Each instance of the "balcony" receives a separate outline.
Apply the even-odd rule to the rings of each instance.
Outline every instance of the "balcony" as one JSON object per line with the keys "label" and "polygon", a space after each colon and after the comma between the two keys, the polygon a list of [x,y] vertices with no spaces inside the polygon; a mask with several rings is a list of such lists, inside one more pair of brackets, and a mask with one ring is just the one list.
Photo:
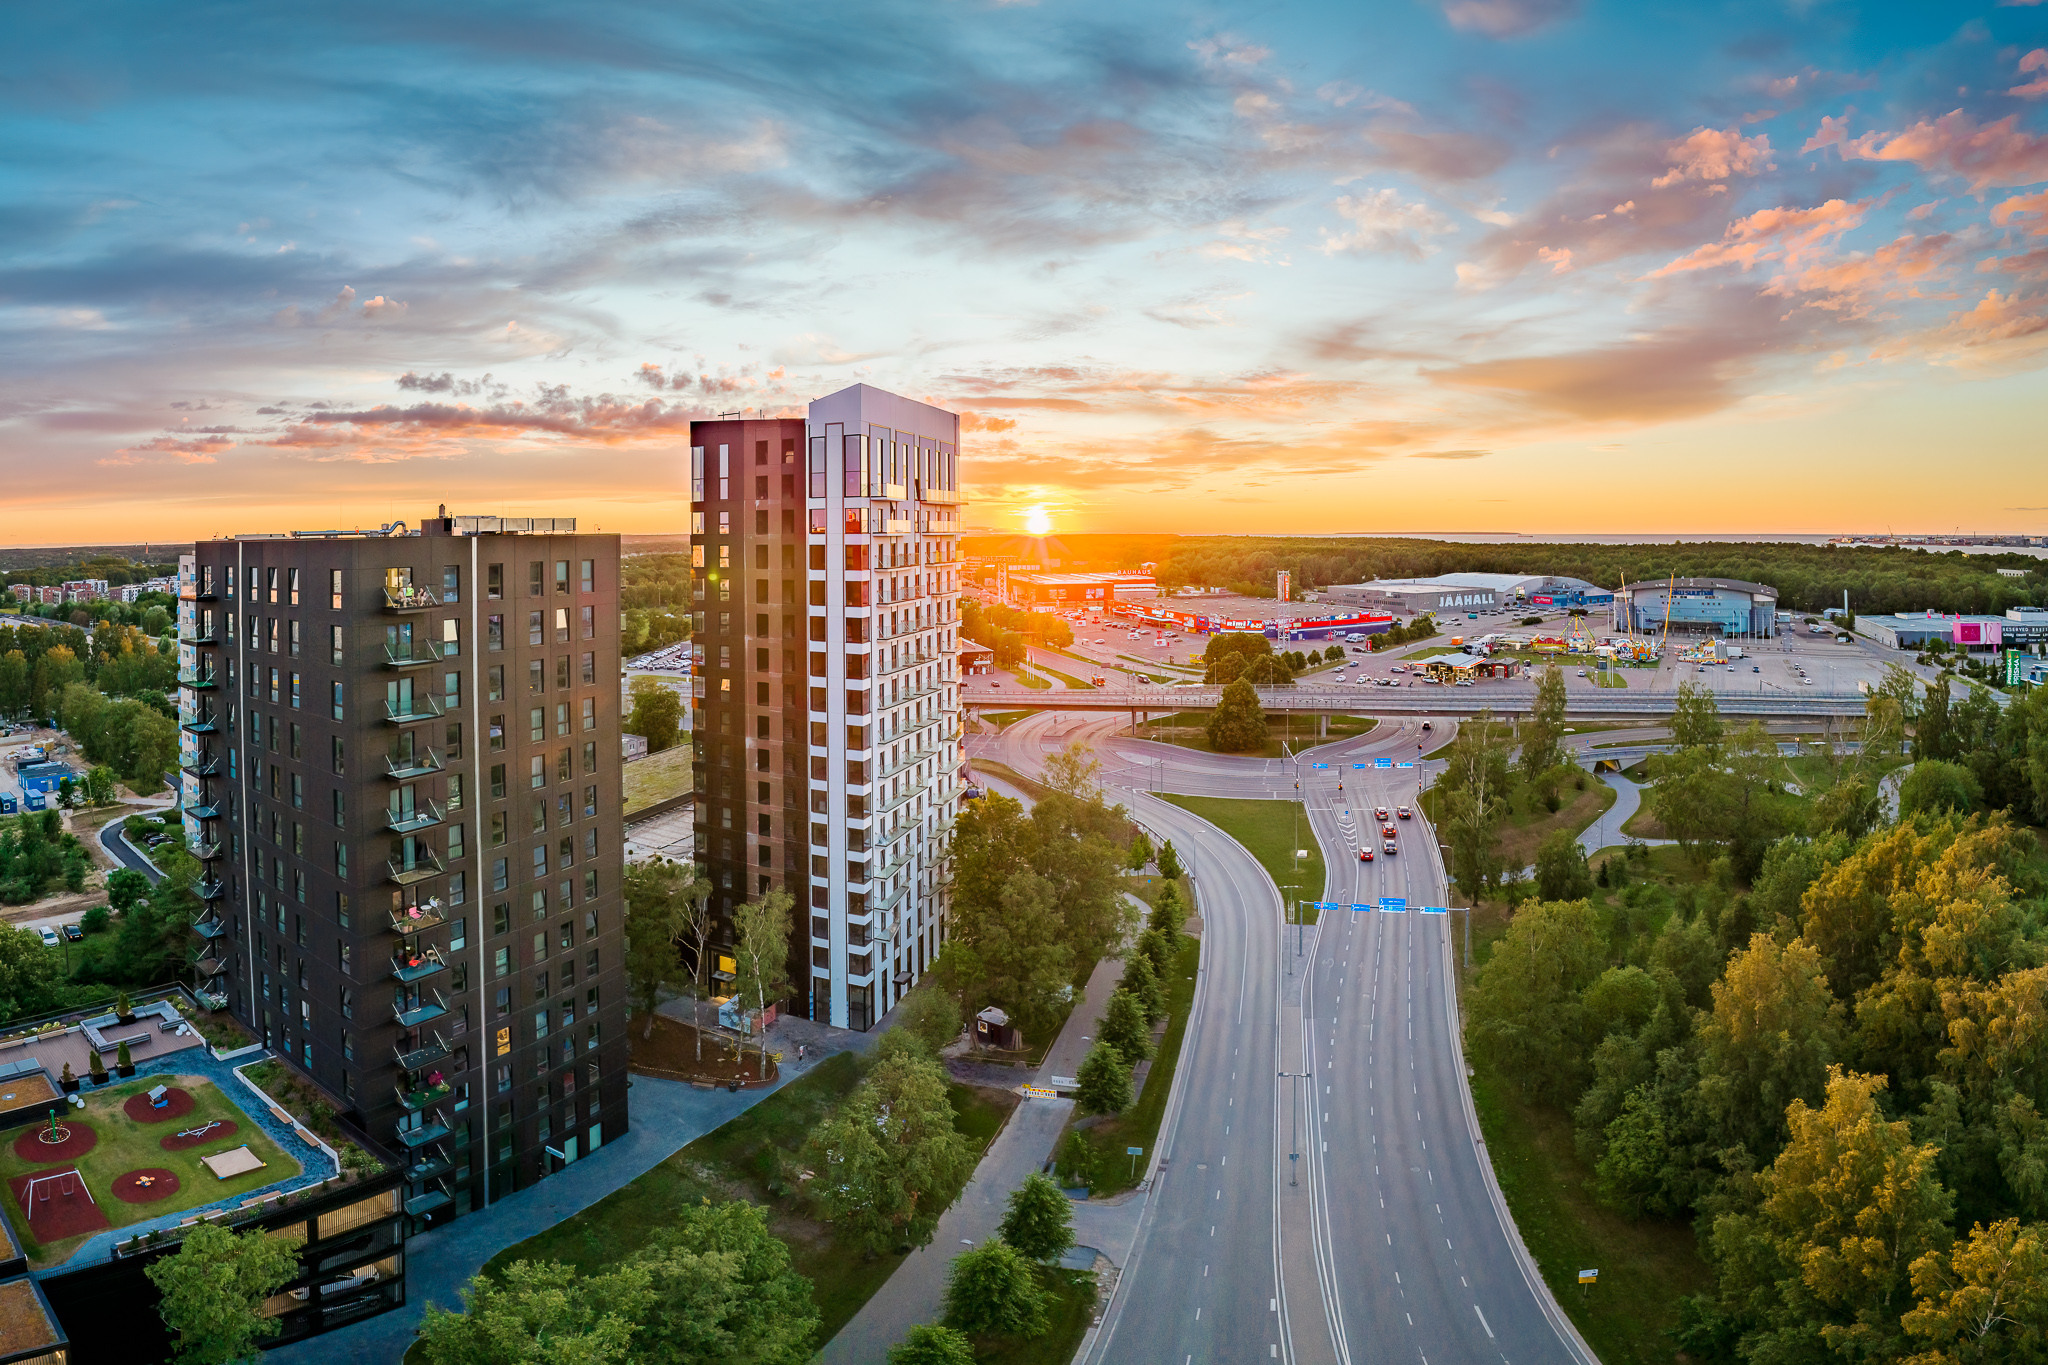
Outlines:
{"label": "balcony", "polygon": [[396,1131],[397,1140],[409,1151],[416,1150],[431,1142],[447,1137],[450,1130],[444,1118],[437,1114],[417,1128],[399,1127]]}
{"label": "balcony", "polygon": [[445,911],[436,900],[425,904],[410,906],[390,914],[391,932],[402,935],[409,935],[438,927],[446,923],[447,917]]}
{"label": "balcony", "polygon": [[187,844],[188,853],[203,862],[218,860],[222,855],[222,846],[218,840],[208,841],[201,840]]}
{"label": "balcony", "polygon": [[[227,932],[227,925],[215,916],[196,920],[192,927],[201,937],[209,940],[218,939]],[[209,909],[206,913],[210,917],[213,912]]]}
{"label": "balcony", "polygon": [[386,755],[386,776],[395,780],[409,780],[441,771],[444,765],[440,755],[430,746],[422,746],[409,751],[393,751]]}
{"label": "balcony", "polygon": [[410,1112],[419,1112],[447,1095],[452,1087],[447,1081],[437,1083],[410,1090],[400,1087],[394,1087],[400,1106]]}
{"label": "balcony", "polygon": [[405,1202],[404,1207],[407,1214],[421,1218],[453,1203],[452,1198],[445,1190],[435,1189],[423,1194],[408,1198]]}
{"label": "balcony", "polygon": [[190,626],[188,630],[182,627],[178,638],[181,644],[196,646],[212,646],[219,643],[212,623],[196,619]]}
{"label": "balcony", "polygon": [[219,952],[216,945],[209,943],[193,961],[193,967],[198,977],[203,980],[210,980],[224,974],[227,970],[227,961]]}
{"label": "balcony", "polygon": [[228,1002],[225,992],[202,990],[194,991],[194,998],[212,1012],[226,1009]]}
{"label": "balcony", "polygon": [[200,804],[185,806],[183,812],[203,820],[218,819],[221,811],[211,798],[202,797]]}
{"label": "balcony", "polygon": [[384,606],[386,611],[397,613],[421,611],[438,607],[440,603],[435,593],[427,589],[407,585],[395,589],[388,586],[384,591]]}
{"label": "balcony", "polygon": [[401,1028],[412,1029],[447,1013],[445,998],[435,991],[433,1001],[418,1000],[409,1008],[394,1006],[394,1018]]}
{"label": "balcony", "polygon": [[438,1033],[430,1032],[427,1036],[431,1041],[424,1041],[412,1048],[394,1047],[394,1055],[397,1066],[408,1071],[415,1071],[447,1057],[451,1050],[448,1044]]}
{"label": "balcony", "polygon": [[410,860],[386,859],[388,879],[401,886],[410,885],[444,873],[446,868],[437,856],[429,852],[422,857]]}
{"label": "balcony", "polygon": [[195,600],[218,600],[219,594],[215,580],[210,577],[201,577],[195,582],[191,596]]}
{"label": "balcony", "polygon": [[214,877],[202,881],[197,888],[198,893],[202,900],[207,901],[219,900],[224,897],[226,890],[224,880]]}
{"label": "balcony", "polygon": [[422,1153],[405,1171],[405,1179],[410,1183],[432,1179],[452,1171],[454,1162],[441,1149],[431,1153]]}
{"label": "balcony", "polygon": [[181,771],[188,775],[200,777],[209,777],[219,774],[221,767],[219,760],[208,752],[201,752],[188,759],[181,759],[180,766]]}
{"label": "balcony", "polygon": [[397,724],[408,724],[440,718],[444,713],[441,703],[430,694],[418,694],[396,702],[386,701],[383,712],[385,721]]}
{"label": "balcony", "polygon": [[441,808],[429,798],[411,808],[387,808],[386,829],[394,833],[407,834],[441,823],[444,817]]}
{"label": "balcony", "polygon": [[177,675],[178,686],[186,688],[202,689],[215,687],[219,682],[214,669],[184,670]]}
{"label": "balcony", "polygon": [[440,662],[442,655],[433,644],[426,642],[415,642],[406,649],[395,649],[387,645],[385,651],[386,666],[397,669],[425,666]]}
{"label": "balcony", "polygon": [[430,947],[424,950],[396,955],[391,959],[391,976],[403,983],[409,983],[426,978],[445,969],[446,965],[437,949]]}
{"label": "balcony", "polygon": [[178,713],[179,724],[181,729],[189,733],[199,734],[214,733],[217,729],[216,718],[210,710],[197,710],[189,711],[181,708]]}

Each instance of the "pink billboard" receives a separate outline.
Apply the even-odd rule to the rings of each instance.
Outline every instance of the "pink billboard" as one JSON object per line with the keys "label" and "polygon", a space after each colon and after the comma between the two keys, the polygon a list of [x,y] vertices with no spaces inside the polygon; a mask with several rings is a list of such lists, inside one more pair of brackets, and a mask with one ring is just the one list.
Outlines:
{"label": "pink billboard", "polygon": [[1977,646],[1996,647],[2002,645],[2002,623],[1998,621],[1968,621],[1958,620],[1953,623],[1952,643],[1963,646]]}

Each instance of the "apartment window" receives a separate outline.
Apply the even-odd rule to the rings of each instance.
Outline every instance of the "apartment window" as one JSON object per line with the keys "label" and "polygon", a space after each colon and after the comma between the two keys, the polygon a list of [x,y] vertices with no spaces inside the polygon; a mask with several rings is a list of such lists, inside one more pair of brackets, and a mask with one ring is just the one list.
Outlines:
{"label": "apartment window", "polygon": [[507,842],[507,815],[501,811],[490,815],[490,832],[489,837],[491,846],[495,847],[502,846]]}
{"label": "apartment window", "polygon": [[555,638],[557,643],[567,643],[570,638],[570,629],[567,608],[556,608],[555,613]]}
{"label": "apartment window", "polygon": [[493,600],[503,599],[504,593],[503,564],[491,564],[486,566],[487,578],[487,598]]}
{"label": "apartment window", "polygon": [[454,773],[447,776],[447,810],[451,813],[461,811],[465,803],[465,791],[464,774]]}
{"label": "apartment window", "polygon": [[[300,708],[301,694],[301,676],[297,671],[293,671],[290,676],[290,706],[294,709]],[[340,686],[337,682],[336,687]]]}
{"label": "apartment window", "polygon": [[595,617],[595,608],[591,606],[585,606],[580,609],[581,638],[588,640],[596,638]]}
{"label": "apartment window", "polygon": [[347,844],[337,842],[335,853],[335,869],[337,877],[346,878],[348,874],[347,861]]}
{"label": "apartment window", "polygon": [[559,595],[567,595],[570,590],[570,561],[556,561],[554,568],[555,591]]}
{"label": "apartment window", "polygon": [[452,922],[450,945],[451,951],[460,950],[466,947],[466,916],[457,916]]}
{"label": "apartment window", "polygon": [[529,670],[528,681],[530,694],[543,694],[546,690],[545,666],[543,661],[537,659],[529,661]]}
{"label": "apartment window", "polygon": [[494,908],[493,935],[501,935],[509,932],[510,922],[510,910],[509,903],[499,903]]}
{"label": "apartment window", "polygon": [[543,645],[545,633],[544,611],[534,610],[529,613],[528,639],[531,646]]}
{"label": "apartment window", "polygon": [[[331,715],[334,720],[344,720],[344,684],[338,681],[331,684]],[[336,743],[340,742],[337,738]]]}
{"label": "apartment window", "polygon": [[504,683],[505,671],[503,665],[492,665],[487,670],[487,701],[502,701],[504,697]]}
{"label": "apartment window", "polygon": [[490,773],[490,794],[493,799],[502,800],[506,794],[506,766],[501,764],[491,766]]}
{"label": "apartment window", "polygon": [[460,565],[445,565],[443,573],[442,601],[444,605],[455,604],[460,601]]}
{"label": "apartment window", "polygon": [[540,788],[546,785],[546,761],[543,755],[534,755],[530,760],[530,788]]}
{"label": "apartment window", "polygon": [[589,731],[597,729],[596,698],[587,697],[582,700],[581,706],[583,730]]}
{"label": "apartment window", "polygon": [[338,829],[346,827],[345,816],[345,795],[342,789],[337,788],[332,792],[333,802],[333,822]]}
{"label": "apartment window", "polygon": [[269,686],[268,699],[272,704],[277,704],[280,698],[280,670],[271,667],[268,671]]}
{"label": "apartment window", "polygon": [[493,861],[493,891],[503,891],[507,889],[509,882],[508,859],[500,858]]}
{"label": "apartment window", "polygon": [[[544,1040],[549,1036],[549,1011],[544,1009],[533,1012],[535,1041]],[[542,1119],[543,1128],[547,1123],[547,1117],[543,1114]],[[547,1059],[541,1058],[540,1065],[544,1067]]]}
{"label": "apartment window", "polygon": [[597,788],[594,784],[585,787],[583,813],[586,818],[596,815],[597,799]]}
{"label": "apartment window", "polygon": [[461,723],[451,722],[445,727],[445,744],[448,761],[459,761],[463,756],[463,732]]}
{"label": "apartment window", "polygon": [[580,585],[582,594],[589,594],[594,592],[594,560],[586,559],[580,562]]}
{"label": "apartment window", "polygon": [[460,671],[446,671],[444,675],[444,705],[451,710],[459,707],[461,700],[461,683],[462,675]]}
{"label": "apartment window", "polygon": [[336,610],[341,610],[343,603],[342,570],[330,570],[330,608]]}
{"label": "apartment window", "polygon": [[555,683],[557,691],[567,691],[571,685],[570,680],[571,658],[567,655],[557,656],[555,670]]}
{"label": "apartment window", "polygon": [[442,621],[442,657],[457,657],[460,653],[460,627],[458,618],[449,618]]}
{"label": "apartment window", "polygon": [[487,651],[502,651],[504,647],[504,619],[502,615],[492,615],[487,618]]}
{"label": "apartment window", "polygon": [[278,582],[278,569],[274,567],[265,569],[265,580],[267,587],[267,600],[274,604],[279,601]]}
{"label": "apartment window", "polygon": [[331,764],[332,772],[339,777],[345,775],[345,752],[343,739],[339,736],[332,736],[331,741]]}
{"label": "apartment window", "polygon": [[545,708],[541,707],[530,708],[529,722],[530,740],[538,742],[544,739],[546,725]]}
{"label": "apartment window", "polygon": [[301,623],[297,619],[293,619],[288,622],[288,653],[295,658],[301,654]]}
{"label": "apartment window", "polygon": [[[531,859],[533,866],[533,875],[537,877],[546,876],[548,856],[546,846],[535,846],[531,851]],[[545,891],[536,891],[534,894],[536,918],[545,914]]]}
{"label": "apartment window", "polygon": [[594,860],[597,855],[598,832],[595,828],[584,831],[584,854],[586,861]]}
{"label": "apartment window", "polygon": [[573,769],[572,748],[564,746],[558,751],[556,780],[567,782],[573,775]]}
{"label": "apartment window", "polygon": [[329,627],[330,637],[330,647],[331,663],[338,665],[342,664],[344,660],[344,628],[338,625]]}
{"label": "apartment window", "polygon": [[345,929],[350,926],[350,905],[348,893],[337,893],[337,922],[340,927]]}
{"label": "apartment window", "polygon": [[291,801],[294,808],[303,808],[303,777],[297,773],[293,773],[290,778],[290,787]]}
{"label": "apartment window", "polygon": [[596,657],[594,652],[586,651],[581,654],[580,682],[585,685],[594,685],[596,681]]}
{"label": "apartment window", "polygon": [[505,717],[501,714],[491,716],[489,723],[488,747],[491,752],[503,752],[506,747],[506,732]]}
{"label": "apartment window", "polygon": [[570,733],[570,716],[568,702],[558,702],[555,707],[556,736],[565,736]]}
{"label": "apartment window", "polygon": [[447,857],[451,860],[461,859],[466,856],[464,833],[464,826],[460,821],[449,825],[448,836]]}
{"label": "apartment window", "polygon": [[547,811],[545,798],[537,798],[532,801],[530,812],[530,833],[543,833],[547,828]]}
{"label": "apartment window", "polygon": [[494,951],[493,966],[493,978],[502,978],[508,975],[510,970],[510,959],[511,951],[509,947],[499,947]]}
{"label": "apartment window", "polygon": [[[448,887],[448,897],[450,905],[460,905],[466,902],[466,873],[459,871],[449,874]],[[459,943],[452,946],[460,947]]]}
{"label": "apartment window", "polygon": [[289,730],[289,755],[296,761],[302,757],[302,731],[299,723],[291,723]]}
{"label": "apartment window", "polygon": [[597,747],[595,741],[585,742],[583,749],[583,769],[586,774],[594,774],[597,769]]}
{"label": "apartment window", "polygon": [[296,606],[300,604],[300,569],[293,567],[288,570],[289,598],[289,604]]}

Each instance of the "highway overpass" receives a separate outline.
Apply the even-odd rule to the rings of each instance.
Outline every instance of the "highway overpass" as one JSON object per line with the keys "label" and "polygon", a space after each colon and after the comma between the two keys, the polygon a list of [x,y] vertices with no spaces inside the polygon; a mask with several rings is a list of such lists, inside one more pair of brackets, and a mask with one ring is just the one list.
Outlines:
{"label": "highway overpass", "polygon": [[[1430,688],[1367,688],[1300,685],[1256,687],[1261,705],[1269,713],[1394,714],[1471,716],[1487,710],[1500,717],[1530,713],[1535,703],[1534,687]],[[1092,689],[1031,689],[995,692],[971,685],[962,696],[966,706],[978,710],[1083,710],[1151,714],[1214,709],[1220,700],[1221,687],[1199,686],[1144,686]],[[1749,693],[1730,690],[1714,693],[1721,715],[1732,717],[1787,718],[1861,717],[1867,700],[1858,692]],[[1675,708],[1676,692],[1605,690],[1568,695],[1567,716],[1578,719],[1620,719],[1669,716]]]}

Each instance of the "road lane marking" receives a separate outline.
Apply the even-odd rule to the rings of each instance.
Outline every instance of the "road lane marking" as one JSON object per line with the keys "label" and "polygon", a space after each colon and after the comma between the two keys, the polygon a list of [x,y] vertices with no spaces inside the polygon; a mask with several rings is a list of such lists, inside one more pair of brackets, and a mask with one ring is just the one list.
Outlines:
{"label": "road lane marking", "polygon": [[1473,1306],[1476,1314],[1490,1339],[1496,1339],[1479,1306],[1475,1303]]}

